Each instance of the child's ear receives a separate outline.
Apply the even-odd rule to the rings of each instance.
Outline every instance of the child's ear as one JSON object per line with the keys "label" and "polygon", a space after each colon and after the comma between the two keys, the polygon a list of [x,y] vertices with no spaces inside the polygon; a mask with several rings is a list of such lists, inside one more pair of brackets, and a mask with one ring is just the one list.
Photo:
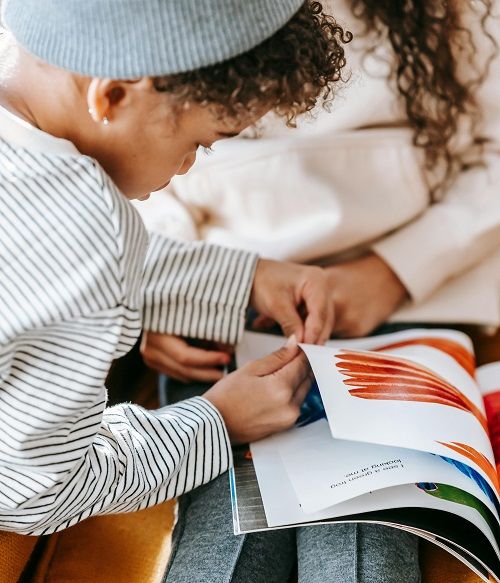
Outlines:
{"label": "child's ear", "polygon": [[87,103],[89,112],[92,118],[95,122],[108,124],[111,120],[113,116],[113,110],[118,107],[122,107],[129,104],[137,90],[143,91],[150,90],[153,86],[153,80],[147,77],[132,81],[119,81],[106,78],[93,78],[90,83],[87,93]]}

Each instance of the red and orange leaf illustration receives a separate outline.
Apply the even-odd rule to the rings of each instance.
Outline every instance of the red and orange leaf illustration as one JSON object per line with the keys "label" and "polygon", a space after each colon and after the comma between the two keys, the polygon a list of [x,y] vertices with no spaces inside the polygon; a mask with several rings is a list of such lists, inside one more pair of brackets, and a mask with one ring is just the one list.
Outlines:
{"label": "red and orange leaf illustration", "polygon": [[461,344],[454,340],[447,338],[424,337],[420,338],[406,340],[390,344],[376,349],[378,351],[383,351],[415,345],[422,345],[437,349],[447,354],[453,358],[470,376],[475,377],[476,364],[474,355]]}
{"label": "red and orange leaf illustration", "polygon": [[458,442],[444,443],[446,442],[437,442],[442,445],[466,457],[477,464],[485,473],[489,477],[497,492],[500,496],[500,486],[496,470],[489,460],[482,454],[472,447]]}
{"label": "red and orange leaf illustration", "polygon": [[344,350],[338,353],[336,367],[344,377],[343,381],[352,396],[365,399],[432,403],[456,408],[473,414],[488,434],[488,428],[486,417],[474,403],[444,379],[429,369],[421,365],[399,357],[375,352],[363,352]]}

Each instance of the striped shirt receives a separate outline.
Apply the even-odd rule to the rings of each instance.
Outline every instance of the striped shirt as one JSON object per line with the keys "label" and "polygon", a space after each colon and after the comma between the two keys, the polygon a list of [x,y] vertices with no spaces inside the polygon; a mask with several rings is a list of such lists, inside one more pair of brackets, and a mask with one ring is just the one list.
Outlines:
{"label": "striped shirt", "polygon": [[29,534],[44,534],[64,529],[90,516],[139,510],[176,496],[215,478],[230,466],[231,456],[226,428],[217,410],[204,398],[195,398],[154,412],[129,404],[107,408],[104,384],[112,360],[125,354],[136,342],[141,329],[232,342],[237,340],[241,332],[255,265],[255,256],[204,244],[184,245],[154,235],[150,242],[138,214],[94,159],[81,155],[71,143],[47,135],[0,108],[0,529]]}

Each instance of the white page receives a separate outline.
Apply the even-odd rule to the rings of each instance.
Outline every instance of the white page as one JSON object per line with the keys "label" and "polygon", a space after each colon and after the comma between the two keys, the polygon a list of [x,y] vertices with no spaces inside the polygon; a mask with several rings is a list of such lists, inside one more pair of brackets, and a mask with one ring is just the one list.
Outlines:
{"label": "white page", "polygon": [[[454,513],[468,520],[482,531],[491,543],[496,552],[500,555],[498,546],[488,525],[482,516],[473,508],[446,500],[440,499],[430,495],[413,484],[396,486],[364,495],[320,511],[308,514],[303,511],[292,488],[279,455],[269,442],[267,455],[261,457],[261,463],[255,465],[268,525],[276,528],[310,522],[324,521],[333,518],[347,517],[356,514],[393,508],[429,508]],[[478,499],[484,500],[484,496],[478,487],[476,491]],[[468,486],[467,480],[464,475],[464,486]]]}
{"label": "white page", "polygon": [[[336,352],[335,348],[342,347],[350,349],[375,349],[425,339],[452,340],[473,365],[472,343],[467,336],[459,332],[448,330],[414,329],[380,336],[344,341],[331,341],[327,343],[330,350],[323,347],[303,347],[310,358],[323,398],[333,436],[345,440],[361,441],[427,451],[466,463],[481,473],[496,490],[498,483],[495,471],[493,454],[488,436],[476,417],[469,412],[457,408],[430,403],[395,401],[377,401],[352,397],[343,382],[344,378],[334,365]],[[423,363],[435,370],[447,381],[457,386],[476,408],[485,423],[483,402],[479,390],[471,376],[450,355],[425,346],[411,345],[393,348],[390,353],[417,363]],[[284,338],[251,332],[245,334],[237,352],[237,360],[239,365],[260,357],[278,348],[284,343]],[[484,457],[479,465],[462,449],[457,452],[455,443],[461,443],[471,447]]]}
{"label": "white page", "polygon": [[[286,464],[281,454],[290,442],[290,434],[299,435],[305,428],[295,428],[287,432],[275,435],[255,443],[251,445],[252,457],[255,468],[268,522],[273,525],[295,516],[294,521],[302,522],[318,520],[326,514],[332,518],[331,511],[335,512],[334,516],[380,509],[384,506],[359,510],[357,504],[365,498],[361,495],[352,500],[356,495],[353,490],[352,496],[344,497],[342,502],[328,507],[323,505],[315,511],[309,511],[315,504],[309,502],[305,507],[301,504],[304,498],[313,498],[317,495],[314,489],[314,484],[308,484],[311,488],[310,492],[302,492],[302,500],[297,494],[297,489],[290,479]],[[477,483],[453,466],[441,459],[442,467],[440,471],[442,477],[447,478],[440,483],[448,483],[474,496],[489,508],[493,515],[497,516],[494,504]],[[411,482],[439,482],[438,479],[417,478]],[[438,457],[428,454],[422,454],[432,459],[429,467],[435,467]],[[377,500],[378,491],[367,489],[371,498]],[[288,514],[294,510],[289,507],[290,503],[300,511],[298,515]],[[392,486],[397,487],[403,484],[408,484],[408,481],[396,482]],[[306,477],[306,470],[302,478]],[[386,451],[393,448],[384,448]],[[318,484],[320,490],[322,485]],[[317,425],[322,422],[312,424]],[[352,445],[356,446],[355,441]]]}
{"label": "white page", "polygon": [[[276,447],[282,458],[284,467],[304,512],[314,512],[372,491],[397,485],[421,482],[434,482],[451,485],[464,489],[469,485],[463,478],[463,474],[457,467],[437,456],[416,450],[333,439],[325,419],[304,427],[292,429],[287,434],[287,439],[282,439]],[[490,499],[485,493],[483,501],[488,507],[498,517],[492,493]],[[261,454],[257,443],[252,446],[253,458],[258,460]],[[469,491],[474,495],[478,495],[474,478],[464,476],[475,485]]]}
{"label": "white page", "polygon": [[[374,336],[352,339],[336,339],[327,341],[325,345],[334,348],[344,348],[366,350],[376,350],[386,346],[424,338],[444,339],[450,339],[461,345],[472,357],[474,353],[472,343],[468,336],[456,330],[442,329],[435,329],[415,328],[392,333]],[[236,353],[238,366],[240,367],[253,360],[259,359],[277,350],[285,344],[286,340],[283,336],[246,331],[237,347]]]}
{"label": "white page", "polygon": [[[483,417],[482,423],[470,411],[431,402],[417,402],[401,400],[379,400],[375,398],[360,398],[353,394],[363,385],[338,368],[345,367],[345,359],[351,359],[351,354],[331,348],[306,345],[302,347],[307,354],[317,380],[333,437],[342,439],[421,450],[452,458],[468,464],[481,473],[498,493],[498,481],[496,475],[492,448],[484,426],[486,416],[477,408],[477,414]],[[461,376],[450,370],[441,357],[437,357],[435,350],[424,347],[420,350],[414,345],[405,357],[408,362],[416,362],[415,351],[419,352],[419,360],[425,359],[428,368],[436,372],[461,391]],[[357,353],[355,357],[366,360],[368,364],[382,356],[394,361],[391,353]],[[475,456],[467,455],[462,444],[476,452]],[[391,384],[396,375],[386,375],[386,384]],[[374,388],[378,390],[378,383],[373,383]],[[404,349],[398,349],[399,357]]]}

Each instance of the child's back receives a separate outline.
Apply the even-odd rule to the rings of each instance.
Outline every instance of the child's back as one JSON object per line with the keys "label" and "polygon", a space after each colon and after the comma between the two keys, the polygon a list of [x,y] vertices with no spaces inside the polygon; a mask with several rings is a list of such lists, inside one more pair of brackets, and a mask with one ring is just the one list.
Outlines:
{"label": "child's back", "polygon": [[[138,10],[136,1],[54,2],[7,0],[3,14],[9,30],[0,57],[7,65],[0,70],[0,461],[0,529],[38,535],[64,528],[92,515],[141,509],[199,486],[227,470],[231,461],[230,442],[253,440],[290,426],[295,420],[308,386],[308,368],[295,343],[220,381],[203,396],[154,412],[127,403],[107,409],[104,382],[112,361],[132,348],[141,333],[171,333],[235,343],[241,333],[250,296],[254,306],[275,317],[300,339],[314,342],[324,340],[331,331],[332,314],[326,300],[325,279],[319,270],[260,261],[252,254],[199,244],[186,246],[155,235],[149,240],[141,220],[127,199],[144,198],[193,165],[198,147],[239,132],[271,108],[292,117],[311,107],[317,97],[329,95],[328,83],[337,79],[343,66],[342,31],[314,5],[296,0],[281,1],[278,10],[271,0],[233,4],[214,0],[201,21],[194,3],[152,2]],[[316,41],[308,63],[299,51],[291,58],[287,42],[299,47],[302,40]],[[227,27],[228,18],[235,18],[243,27],[236,36]],[[235,93],[226,79],[245,85],[245,92]],[[130,49],[128,32],[145,40]],[[298,307],[304,302],[308,312],[303,322]],[[284,298],[276,307],[272,300],[279,294]],[[304,90],[304,76],[312,80]]]}

